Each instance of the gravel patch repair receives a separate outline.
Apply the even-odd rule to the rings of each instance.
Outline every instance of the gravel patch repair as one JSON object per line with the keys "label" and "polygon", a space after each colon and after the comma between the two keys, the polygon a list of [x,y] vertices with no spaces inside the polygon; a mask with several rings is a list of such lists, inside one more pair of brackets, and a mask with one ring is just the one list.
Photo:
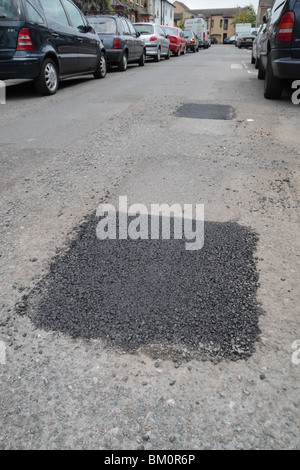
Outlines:
{"label": "gravel patch repair", "polygon": [[205,243],[203,249],[196,251],[186,251],[184,240],[123,240],[99,240],[96,236],[97,219],[93,215],[81,228],[67,250],[53,260],[50,271],[38,284],[17,306],[18,313],[27,314],[38,328],[62,332],[72,337],[101,338],[108,344],[131,352],[152,347],[174,358],[179,348],[194,357],[198,356],[212,360],[227,359],[234,360],[247,358],[253,353],[259,334],[258,322],[259,308],[256,298],[258,279],[254,254],[258,238],[254,232],[236,223],[205,222]]}

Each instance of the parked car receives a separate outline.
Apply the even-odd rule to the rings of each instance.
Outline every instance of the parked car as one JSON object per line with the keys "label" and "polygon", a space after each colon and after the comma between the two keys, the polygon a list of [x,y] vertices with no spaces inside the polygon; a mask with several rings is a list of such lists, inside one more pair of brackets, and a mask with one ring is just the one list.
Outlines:
{"label": "parked car", "polygon": [[190,50],[195,53],[199,51],[199,43],[198,39],[196,35],[193,31],[189,30],[183,30],[184,36],[187,41],[187,50]]}
{"label": "parked car", "polygon": [[104,78],[106,74],[106,54],[105,49],[99,38],[80,10],[69,0],[29,0],[0,0],[0,79],[33,79],[38,92],[44,95],[52,95],[56,93],[60,80],[68,77],[86,74],[93,74],[95,78]]}
{"label": "parked car", "polygon": [[146,51],[146,55],[154,58],[154,62],[159,62],[162,56],[166,59],[170,59],[170,44],[169,40],[166,36],[165,32],[162,30],[160,26],[152,23],[142,22],[144,23],[134,23],[134,28],[138,31],[145,42]]}
{"label": "parked car", "polygon": [[209,37],[209,33],[208,30],[204,36],[204,49],[209,49],[207,48],[211,47],[211,38]]}
{"label": "parked car", "polygon": [[300,79],[300,0],[276,0],[268,18],[265,14],[263,21],[266,25],[265,31],[261,40],[261,48],[259,64],[259,71],[258,78],[265,79],[264,88],[264,96],[268,99],[280,99],[284,88],[285,81],[292,81]]}
{"label": "parked car", "polygon": [[237,37],[236,42],[236,46],[240,49],[243,47],[252,47],[254,39],[257,37],[251,33],[244,33]]}
{"label": "parked car", "polygon": [[184,36],[183,32],[180,28],[168,26],[161,26],[161,27],[167,36],[169,36],[170,47],[171,51],[175,56],[179,56],[181,54],[185,54],[186,52],[187,45],[187,41]]}
{"label": "parked car", "polygon": [[251,63],[254,64],[255,64],[255,68],[258,69],[259,65],[260,56],[261,46],[261,42],[265,29],[265,24],[262,24],[259,29],[255,39],[253,42],[252,50]]}
{"label": "parked car", "polygon": [[145,63],[146,53],[145,40],[140,37],[140,34],[129,20],[119,16],[111,15],[92,15],[87,17],[90,23],[96,31],[106,50],[108,65],[113,66],[117,66],[120,71],[126,71],[129,63],[137,63],[143,67]]}
{"label": "parked car", "polygon": [[234,36],[225,38],[223,42],[225,44],[235,44],[236,38],[235,34]]}

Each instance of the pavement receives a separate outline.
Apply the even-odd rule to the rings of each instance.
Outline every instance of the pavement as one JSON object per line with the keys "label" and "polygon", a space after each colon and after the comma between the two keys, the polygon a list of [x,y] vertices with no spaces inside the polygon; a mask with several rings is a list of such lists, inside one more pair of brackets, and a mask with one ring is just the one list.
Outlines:
{"label": "pavement", "polygon": [[[299,270],[299,107],[292,104],[288,88],[279,102],[263,99],[263,85],[250,63],[251,52],[219,44],[209,49],[156,64],[148,60],[144,68],[132,66],[124,73],[112,71],[100,82],[88,77],[64,81],[54,97],[38,97],[31,82],[15,84],[7,89],[7,102],[0,109],[1,266],[0,367],[1,382],[0,439],[1,449],[104,449],[108,450],[299,449],[299,380],[298,343],[300,339],[298,278]],[[98,205],[108,203],[117,207],[120,196],[127,196],[129,204],[204,204],[205,238],[203,250],[187,252],[181,240],[107,240],[101,243],[96,235]],[[212,114],[197,114],[205,106]]]}

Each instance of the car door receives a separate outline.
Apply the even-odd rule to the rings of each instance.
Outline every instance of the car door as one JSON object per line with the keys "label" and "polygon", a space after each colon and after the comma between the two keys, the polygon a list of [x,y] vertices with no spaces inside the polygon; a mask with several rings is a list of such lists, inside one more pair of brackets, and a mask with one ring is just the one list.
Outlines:
{"label": "car door", "polygon": [[39,0],[46,16],[50,35],[49,42],[55,50],[60,62],[60,75],[64,75],[76,73],[78,64],[78,56],[77,37],[73,28],[70,24],[68,18],[60,0],[43,0]]}
{"label": "car door", "polygon": [[126,20],[126,22],[127,22],[130,34],[133,39],[134,43],[134,48],[135,60],[140,59],[143,53],[144,46],[142,40],[138,37],[137,32],[132,24],[129,20]]}
{"label": "car door", "polygon": [[87,72],[94,71],[96,67],[98,58],[99,42],[100,42],[94,33],[89,32],[88,27],[88,22],[76,6],[68,0],[62,0],[63,4],[65,8],[70,21],[76,32],[77,37],[78,55],[78,72]]}
{"label": "car door", "polygon": [[135,39],[130,33],[129,27],[127,22],[126,20],[122,18],[121,23],[123,39],[128,51],[128,62],[130,62],[134,61],[136,57],[135,48]]}
{"label": "car door", "polygon": [[163,30],[157,25],[155,26],[156,34],[160,36],[161,48],[162,54],[165,55],[168,53],[169,45],[169,40],[167,39],[165,34]]}

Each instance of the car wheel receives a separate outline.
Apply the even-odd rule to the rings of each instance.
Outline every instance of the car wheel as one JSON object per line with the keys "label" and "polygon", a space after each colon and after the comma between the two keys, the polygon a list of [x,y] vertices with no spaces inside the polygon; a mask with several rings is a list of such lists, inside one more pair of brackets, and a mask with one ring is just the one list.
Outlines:
{"label": "car wheel", "polygon": [[258,69],[259,67],[259,61],[258,57],[256,57],[255,62],[255,69]]}
{"label": "car wheel", "polygon": [[193,53],[196,53],[196,47],[194,45],[193,49]]}
{"label": "car wheel", "polygon": [[57,67],[52,59],[46,59],[43,63],[39,74],[35,81],[35,86],[37,91],[41,94],[47,96],[55,94],[58,88],[59,82]]}
{"label": "car wheel", "polygon": [[94,73],[94,77],[97,79],[101,79],[105,77],[107,72],[107,63],[105,54],[102,51],[100,57],[96,70]]}
{"label": "car wheel", "polygon": [[166,56],[165,57],[166,60],[169,60],[170,58],[170,48],[169,48]]}
{"label": "car wheel", "polygon": [[161,56],[161,51],[159,47],[157,53],[157,54],[158,55],[154,56],[154,62],[160,62]]}
{"label": "car wheel", "polygon": [[128,57],[127,52],[124,52],[123,54],[120,62],[118,68],[119,71],[123,71],[123,72],[127,70],[128,64]]}
{"label": "car wheel", "polygon": [[260,58],[258,61],[258,79],[262,80],[265,79],[265,70],[263,68],[262,62]]}
{"label": "car wheel", "polygon": [[255,59],[253,55],[253,51],[252,50],[251,63],[251,64],[255,64]]}
{"label": "car wheel", "polygon": [[182,55],[185,55],[186,53],[186,48],[185,46],[182,52]]}
{"label": "car wheel", "polygon": [[180,48],[181,47],[179,47],[177,52],[175,53],[176,57],[179,57],[181,53]]}
{"label": "car wheel", "polygon": [[268,57],[267,66],[265,77],[264,90],[264,94],[265,98],[270,99],[278,99],[281,97],[283,90],[284,86],[284,82],[276,77],[275,76],[273,72],[272,65],[270,58],[271,57]]}
{"label": "car wheel", "polygon": [[144,49],[143,52],[143,53],[138,63],[140,67],[141,66],[144,66],[145,64],[146,57],[146,53]]}

